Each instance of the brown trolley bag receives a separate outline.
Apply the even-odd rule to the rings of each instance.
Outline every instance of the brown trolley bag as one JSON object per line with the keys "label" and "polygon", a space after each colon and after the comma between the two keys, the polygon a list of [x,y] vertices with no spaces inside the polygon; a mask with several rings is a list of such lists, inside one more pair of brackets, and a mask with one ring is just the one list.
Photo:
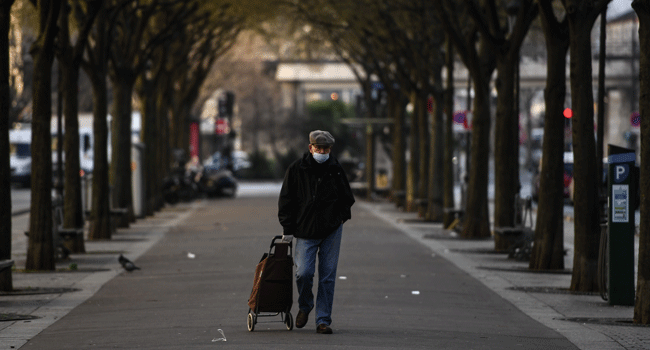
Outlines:
{"label": "brown trolley bag", "polygon": [[253,287],[248,302],[249,309],[248,320],[248,327],[249,331],[253,330],[258,317],[276,316],[281,315],[281,322],[285,323],[288,330],[293,329],[293,319],[290,312],[293,301],[293,267],[292,246],[292,242],[275,242],[281,240],[282,236],[275,236],[272,241],[269,252],[264,254],[261,260],[256,266]]}

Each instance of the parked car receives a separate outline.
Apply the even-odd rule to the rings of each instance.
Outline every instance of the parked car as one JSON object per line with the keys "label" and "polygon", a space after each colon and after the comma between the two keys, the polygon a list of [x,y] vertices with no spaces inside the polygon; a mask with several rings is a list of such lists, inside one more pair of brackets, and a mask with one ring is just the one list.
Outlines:
{"label": "parked car", "polygon": [[[635,182],[631,187],[632,191],[636,192],[634,197],[636,199],[631,203],[633,210],[638,210],[640,205],[640,194],[639,181],[640,169],[638,165],[636,165],[632,172],[634,174],[633,178]],[[603,161],[603,170],[602,187],[607,189],[608,175],[608,162],[606,158]],[[574,203],[574,181],[570,181],[568,186],[569,198],[570,205]],[[573,166],[573,162],[571,162],[571,167]]]}
{"label": "parked car", "polygon": [[[564,187],[563,197],[567,203],[572,205],[574,201],[574,187],[573,174],[574,160],[572,152],[565,152],[563,157],[564,159],[564,177],[563,181]],[[541,158],[540,160],[537,174],[533,177],[531,189],[532,200],[537,201],[539,197],[539,191],[541,171]],[[603,161],[603,170],[601,187],[602,185],[604,189],[607,185],[608,165],[606,157]],[[637,199],[634,205],[635,210],[638,209],[639,203],[638,178],[639,168],[637,165],[636,170],[636,182],[637,180],[636,189],[636,195]]]}
{"label": "parked car", "polygon": [[29,187],[31,183],[31,129],[26,129],[24,130],[12,130],[9,132],[10,144],[10,168],[11,170],[10,181],[24,187]]}
{"label": "parked car", "polygon": [[[32,160],[31,153],[32,131],[30,127],[24,129],[13,129],[9,131],[10,145],[10,160],[11,176],[10,181],[25,187],[31,186],[31,168]],[[80,171],[84,174],[92,173],[94,165],[93,146],[93,133],[92,128],[79,128],[80,143],[79,148]],[[56,182],[58,178],[58,172],[57,135],[54,131],[52,134],[52,151],[53,181]],[[65,153],[62,151],[63,161],[63,165],[65,161]]]}
{"label": "parked car", "polygon": [[251,163],[246,152],[242,151],[232,151],[232,166],[229,166],[229,159],[223,155],[218,151],[211,155],[211,156],[204,160],[203,165],[205,168],[209,168],[211,170],[215,170],[230,169],[236,176],[240,170],[251,168]]}

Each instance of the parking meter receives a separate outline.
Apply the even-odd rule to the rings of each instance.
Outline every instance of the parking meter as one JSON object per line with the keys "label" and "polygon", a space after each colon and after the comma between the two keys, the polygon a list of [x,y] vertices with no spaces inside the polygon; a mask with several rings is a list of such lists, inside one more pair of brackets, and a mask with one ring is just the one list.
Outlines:
{"label": "parking meter", "polygon": [[609,296],[608,300],[610,305],[634,305],[635,294],[634,281],[634,243],[635,207],[633,203],[635,199],[636,183],[634,178],[635,156],[634,150],[608,145],[608,202],[609,206],[608,215],[608,292]]}

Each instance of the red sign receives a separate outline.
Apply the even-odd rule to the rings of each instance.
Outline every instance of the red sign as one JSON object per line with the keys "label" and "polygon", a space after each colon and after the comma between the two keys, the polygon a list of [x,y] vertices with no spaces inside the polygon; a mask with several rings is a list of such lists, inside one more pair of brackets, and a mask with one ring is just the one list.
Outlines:
{"label": "red sign", "polygon": [[216,120],[215,133],[218,135],[222,135],[227,134],[231,131],[228,124],[228,120],[223,118],[219,118],[217,119]]}
{"label": "red sign", "polygon": [[191,123],[190,126],[190,156],[193,157],[198,157],[199,153],[199,127],[198,123]]}
{"label": "red sign", "polygon": [[641,122],[641,117],[639,112],[634,112],[631,114],[630,121],[631,125],[635,127],[639,127]]}

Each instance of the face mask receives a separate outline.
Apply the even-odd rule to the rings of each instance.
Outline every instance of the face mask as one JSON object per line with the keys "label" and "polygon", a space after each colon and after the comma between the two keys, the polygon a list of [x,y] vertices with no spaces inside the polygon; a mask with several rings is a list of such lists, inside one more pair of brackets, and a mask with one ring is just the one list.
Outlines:
{"label": "face mask", "polygon": [[314,153],[312,154],[315,161],[319,163],[322,163],[328,160],[329,156],[329,154]]}

